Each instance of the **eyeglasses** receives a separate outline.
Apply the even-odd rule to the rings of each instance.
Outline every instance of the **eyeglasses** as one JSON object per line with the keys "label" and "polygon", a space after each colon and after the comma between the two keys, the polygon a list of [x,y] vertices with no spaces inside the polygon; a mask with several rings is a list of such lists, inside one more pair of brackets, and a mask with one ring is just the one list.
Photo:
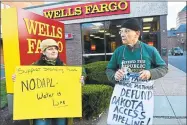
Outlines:
{"label": "eyeglasses", "polygon": [[131,31],[130,29],[120,29],[119,34],[121,35],[123,33],[127,33]]}

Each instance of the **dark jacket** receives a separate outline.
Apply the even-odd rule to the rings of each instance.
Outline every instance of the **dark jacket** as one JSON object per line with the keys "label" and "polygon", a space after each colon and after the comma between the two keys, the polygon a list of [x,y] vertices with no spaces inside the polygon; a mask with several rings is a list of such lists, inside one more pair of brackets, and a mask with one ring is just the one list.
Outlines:
{"label": "dark jacket", "polygon": [[47,66],[62,66],[65,64],[60,60],[59,56],[57,57],[56,62],[52,62],[51,60],[51,62],[46,60],[44,55],[42,55],[40,59],[37,61],[31,64],[34,65]]}

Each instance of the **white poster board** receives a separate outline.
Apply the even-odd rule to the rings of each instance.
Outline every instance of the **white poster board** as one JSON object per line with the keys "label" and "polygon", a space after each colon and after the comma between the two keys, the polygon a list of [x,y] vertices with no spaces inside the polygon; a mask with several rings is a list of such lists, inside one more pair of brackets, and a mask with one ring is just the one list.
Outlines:
{"label": "white poster board", "polygon": [[139,81],[133,82],[132,78],[130,81],[121,81],[120,84],[116,84],[110,101],[109,113],[108,114],[107,125],[121,125],[119,124],[128,125],[152,125],[153,117],[154,100],[153,89],[153,85],[154,81]]}

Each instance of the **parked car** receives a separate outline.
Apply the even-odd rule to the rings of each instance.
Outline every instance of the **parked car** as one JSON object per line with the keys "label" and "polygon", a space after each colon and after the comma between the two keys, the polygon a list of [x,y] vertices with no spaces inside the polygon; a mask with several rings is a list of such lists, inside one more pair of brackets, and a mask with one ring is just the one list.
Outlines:
{"label": "parked car", "polygon": [[175,47],[171,49],[171,54],[174,55],[183,55],[183,50],[179,47]]}

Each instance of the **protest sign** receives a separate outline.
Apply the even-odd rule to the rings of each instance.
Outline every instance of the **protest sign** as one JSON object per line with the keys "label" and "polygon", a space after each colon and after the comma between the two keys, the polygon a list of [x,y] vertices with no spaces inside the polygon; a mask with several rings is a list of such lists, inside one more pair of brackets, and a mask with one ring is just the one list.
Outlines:
{"label": "protest sign", "polygon": [[152,124],[153,116],[154,99],[153,92],[153,81],[140,81],[137,79],[138,77],[136,78],[131,78],[127,80],[124,80],[115,85],[115,87],[111,98],[107,123],[109,125],[150,125]]}
{"label": "protest sign", "polygon": [[16,68],[16,80],[14,84],[14,97],[13,118],[14,120],[27,119],[50,118],[76,117],[82,117],[82,107],[81,90],[81,86],[80,79],[82,71],[81,67],[69,66],[52,66],[54,67],[48,66],[20,66]]}
{"label": "protest sign", "polygon": [[59,50],[59,56],[61,60],[65,63],[66,63],[66,45],[65,41],[64,24],[60,22],[49,19],[42,16],[25,10],[13,8],[9,8],[7,9],[3,9],[2,12],[2,30],[4,58],[6,73],[5,71],[6,81],[7,93],[13,93],[13,89],[12,74],[14,74],[16,66],[25,65],[30,65],[34,62],[35,62],[40,58],[41,54],[40,44],[42,40],[47,39],[53,39],[58,42]]}

